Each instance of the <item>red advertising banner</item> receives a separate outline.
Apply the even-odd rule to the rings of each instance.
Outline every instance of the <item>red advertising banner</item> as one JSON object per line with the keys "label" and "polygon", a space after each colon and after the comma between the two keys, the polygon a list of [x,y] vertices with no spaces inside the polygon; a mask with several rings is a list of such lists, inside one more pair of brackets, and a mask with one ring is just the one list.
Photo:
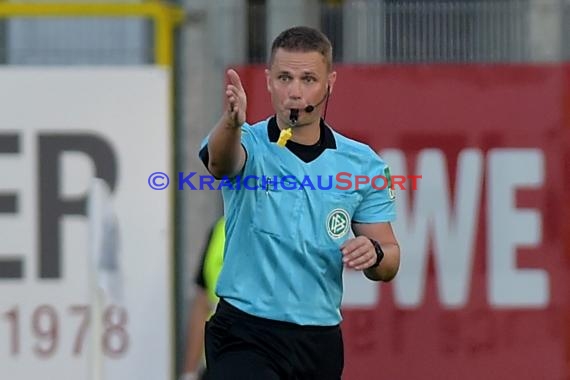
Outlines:
{"label": "red advertising banner", "polygon": [[[390,284],[372,284],[365,288],[373,301],[345,305],[343,328],[346,351],[345,379],[478,379],[561,379],[570,376],[570,174],[569,151],[570,105],[570,65],[456,65],[376,66],[337,66],[338,78],[328,105],[326,120],[338,132],[366,143],[378,151],[398,175],[414,174],[423,175],[415,191],[398,191],[398,220],[393,227],[402,246],[401,271]],[[256,122],[272,113],[262,67],[249,66],[238,69],[248,96],[248,122]]]}

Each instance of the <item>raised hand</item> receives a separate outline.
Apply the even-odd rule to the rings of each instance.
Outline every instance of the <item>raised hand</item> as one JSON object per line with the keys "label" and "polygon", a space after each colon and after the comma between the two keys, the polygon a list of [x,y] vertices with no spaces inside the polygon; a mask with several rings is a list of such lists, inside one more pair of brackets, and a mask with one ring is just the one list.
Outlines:
{"label": "raised hand", "polygon": [[228,82],[225,93],[226,95],[226,105],[228,125],[235,128],[241,127],[246,122],[247,97],[239,76],[235,70],[229,69],[227,72]]}

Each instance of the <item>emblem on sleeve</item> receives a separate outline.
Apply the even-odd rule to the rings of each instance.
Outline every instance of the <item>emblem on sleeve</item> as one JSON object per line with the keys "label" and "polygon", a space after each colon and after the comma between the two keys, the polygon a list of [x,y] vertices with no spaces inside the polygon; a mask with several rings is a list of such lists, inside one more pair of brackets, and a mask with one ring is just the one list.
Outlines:
{"label": "emblem on sleeve", "polygon": [[326,223],[327,231],[330,237],[334,239],[337,239],[347,234],[350,228],[350,217],[347,211],[343,209],[338,208],[331,211],[328,216]]}

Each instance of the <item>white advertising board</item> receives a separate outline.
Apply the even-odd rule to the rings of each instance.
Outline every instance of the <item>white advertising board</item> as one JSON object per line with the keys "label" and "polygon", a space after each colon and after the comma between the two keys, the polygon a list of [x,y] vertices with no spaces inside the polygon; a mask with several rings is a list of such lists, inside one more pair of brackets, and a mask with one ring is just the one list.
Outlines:
{"label": "white advertising board", "polygon": [[156,68],[5,68],[0,73],[0,379],[115,380],[134,379],[160,380],[173,378],[172,297],[171,196],[167,191],[152,190],[147,183],[149,174],[156,171],[169,172],[171,153],[171,120],[168,70]]}

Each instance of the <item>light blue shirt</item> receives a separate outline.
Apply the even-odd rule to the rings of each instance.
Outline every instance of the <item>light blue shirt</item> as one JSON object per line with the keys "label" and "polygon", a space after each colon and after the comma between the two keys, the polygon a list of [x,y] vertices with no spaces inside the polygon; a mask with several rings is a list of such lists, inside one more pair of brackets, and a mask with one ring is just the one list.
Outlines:
{"label": "light blue shirt", "polygon": [[[226,239],[224,263],[216,289],[217,295],[241,310],[259,317],[305,325],[336,325],[342,321],[340,310],[343,289],[342,278],[343,265],[340,245],[350,237],[350,222],[365,223],[392,222],[395,218],[395,204],[388,187],[378,190],[368,184],[355,189],[355,175],[365,175],[370,178],[387,174],[387,165],[369,146],[347,138],[331,130],[337,147],[325,149],[317,159],[307,163],[288,150],[269,140],[268,119],[252,125],[242,125],[242,143],[248,156],[242,173],[233,179],[221,181],[226,221]],[[375,186],[382,187],[385,183],[378,179]],[[339,182],[338,173],[343,173],[344,182]],[[202,143],[202,149],[207,145],[207,137]]]}

